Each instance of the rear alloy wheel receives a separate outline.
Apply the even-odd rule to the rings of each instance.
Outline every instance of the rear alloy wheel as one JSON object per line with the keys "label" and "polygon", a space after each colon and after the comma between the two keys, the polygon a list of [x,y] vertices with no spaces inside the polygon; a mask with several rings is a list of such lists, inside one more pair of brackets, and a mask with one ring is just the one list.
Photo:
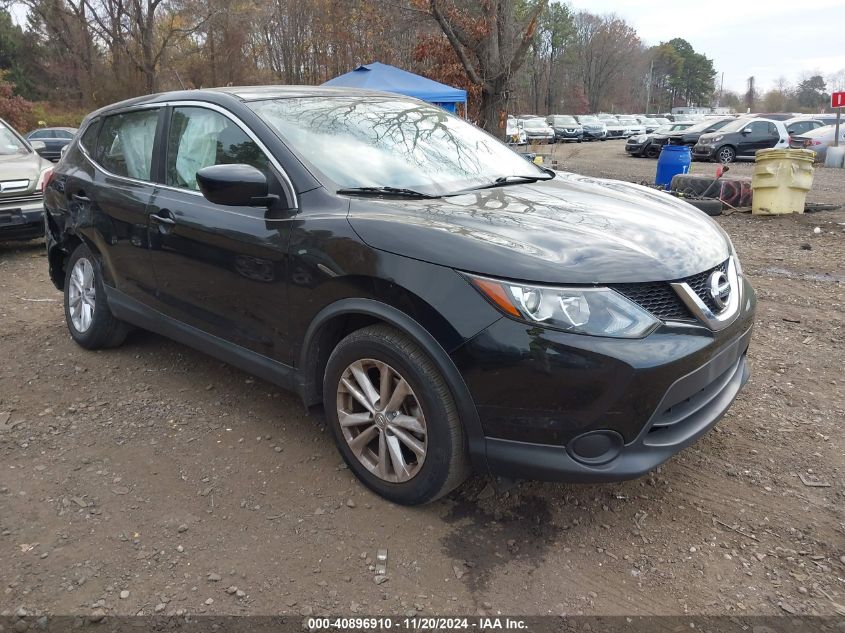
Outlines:
{"label": "rear alloy wheel", "polygon": [[338,446],[346,462],[364,484],[391,501],[408,505],[425,503],[443,496],[463,481],[468,473],[468,461],[463,432],[451,393],[433,362],[409,337],[387,326],[372,326],[352,333],[340,342],[329,359],[324,378],[324,408]]}
{"label": "rear alloy wheel", "polygon": [[94,349],[118,346],[123,342],[129,330],[128,325],[114,317],[108,304],[97,260],[86,244],[80,244],[70,256],[67,263],[64,284],[64,303],[66,322],[69,331],[75,342],[87,349]]}
{"label": "rear alloy wheel", "polygon": [[729,146],[724,146],[719,148],[716,154],[717,159],[720,163],[725,164],[730,163],[734,161],[736,157],[736,153],[733,147]]}

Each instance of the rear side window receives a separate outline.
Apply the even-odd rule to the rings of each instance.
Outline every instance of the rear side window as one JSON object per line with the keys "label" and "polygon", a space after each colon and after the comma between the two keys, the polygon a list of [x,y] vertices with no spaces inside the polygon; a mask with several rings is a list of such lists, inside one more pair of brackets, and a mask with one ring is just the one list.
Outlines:
{"label": "rear side window", "polygon": [[147,109],[115,115],[105,118],[97,140],[96,157],[104,169],[116,175],[141,180],[150,180],[150,174],[158,115],[158,109]]}
{"label": "rear side window", "polygon": [[54,130],[53,133],[55,138],[60,139],[73,139],[73,134],[66,130]]}
{"label": "rear side window", "polygon": [[255,167],[267,175],[269,160],[255,142],[236,124],[230,119],[215,111],[199,107],[178,107],[173,109],[168,137],[168,146],[166,164],[166,184],[175,187],[198,190],[196,174],[201,168],[221,164],[246,164]]}
{"label": "rear side window", "polygon": [[93,155],[96,151],[97,134],[99,129],[100,124],[100,120],[95,120],[90,123],[79,141],[84,149]]}

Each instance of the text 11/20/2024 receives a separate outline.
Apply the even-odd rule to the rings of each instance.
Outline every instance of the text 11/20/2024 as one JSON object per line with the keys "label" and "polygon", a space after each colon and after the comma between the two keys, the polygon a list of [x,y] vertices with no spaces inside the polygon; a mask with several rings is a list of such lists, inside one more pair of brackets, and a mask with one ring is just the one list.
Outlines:
{"label": "text 11/20/2024", "polygon": [[446,630],[476,630],[481,631],[512,630],[517,631],[527,629],[526,621],[518,618],[504,617],[451,617],[422,616],[418,617],[395,618],[387,617],[322,617],[308,618],[306,625],[310,631],[356,631],[369,630],[373,631],[386,630],[408,631],[425,630],[441,631]]}

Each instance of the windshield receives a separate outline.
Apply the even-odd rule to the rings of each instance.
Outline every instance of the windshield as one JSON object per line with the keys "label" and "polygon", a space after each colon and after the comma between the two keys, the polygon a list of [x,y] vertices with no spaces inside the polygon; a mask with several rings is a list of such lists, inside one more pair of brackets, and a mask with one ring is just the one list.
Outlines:
{"label": "windshield", "polygon": [[571,116],[565,116],[559,115],[553,117],[553,120],[556,125],[575,124],[576,120]]}
{"label": "windshield", "polygon": [[578,116],[578,121],[583,124],[585,123],[590,124],[599,124],[600,122],[596,117],[590,116],[580,116],[579,118]]}
{"label": "windshield", "polygon": [[719,131],[728,133],[740,131],[750,124],[754,120],[750,119],[735,119],[724,125],[719,127]]}
{"label": "windshield", "polygon": [[22,153],[29,153],[29,151],[25,144],[19,139],[15,133],[3,124],[0,122],[0,155],[10,155]]}
{"label": "windshield", "polygon": [[438,107],[415,100],[399,98],[350,96],[346,97],[308,97],[267,100],[249,103],[250,107],[287,142],[288,146],[341,188],[388,187],[411,189],[428,194],[442,195],[461,189],[490,184],[500,177],[547,178],[546,173],[485,132]]}
{"label": "windshield", "polygon": [[711,128],[714,130],[720,128],[732,120],[730,119],[726,119],[722,121],[715,121],[711,120],[699,122],[688,126],[686,130],[691,133],[696,133],[703,132]]}
{"label": "windshield", "polygon": [[543,128],[547,127],[547,123],[541,119],[529,119],[524,121],[524,126],[527,128]]}

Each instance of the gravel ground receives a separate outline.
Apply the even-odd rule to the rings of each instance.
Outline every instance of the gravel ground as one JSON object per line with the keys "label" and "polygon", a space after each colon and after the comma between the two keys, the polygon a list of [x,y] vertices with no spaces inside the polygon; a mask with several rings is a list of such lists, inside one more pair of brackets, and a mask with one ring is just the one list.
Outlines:
{"label": "gravel ground", "polygon": [[[480,475],[441,502],[415,509],[393,506],[367,492],[344,467],[317,412],[306,412],[295,397],[188,348],[144,332],[134,332],[122,348],[92,353],[73,345],[65,329],[60,294],[50,285],[42,244],[0,246],[0,571],[0,616],[19,611],[52,614],[397,614],[832,614],[845,612],[845,391],[841,374],[845,359],[845,211],[763,219],[740,213],[721,219],[760,295],[759,317],[750,353],[752,380],[715,430],[648,477],[628,483],[588,486],[527,483],[502,492]],[[654,161],[623,157],[621,143],[558,146],[567,170],[640,181],[653,173]],[[845,172],[818,171],[812,200],[845,202]],[[387,576],[376,574],[376,554],[388,549]],[[694,165],[694,171],[712,171],[713,165]]]}

